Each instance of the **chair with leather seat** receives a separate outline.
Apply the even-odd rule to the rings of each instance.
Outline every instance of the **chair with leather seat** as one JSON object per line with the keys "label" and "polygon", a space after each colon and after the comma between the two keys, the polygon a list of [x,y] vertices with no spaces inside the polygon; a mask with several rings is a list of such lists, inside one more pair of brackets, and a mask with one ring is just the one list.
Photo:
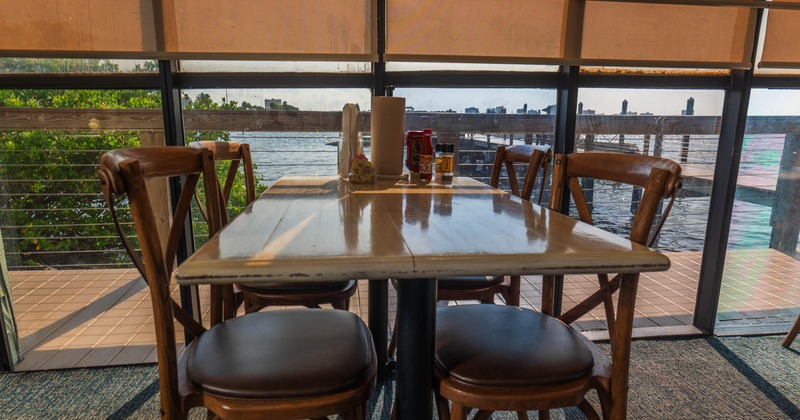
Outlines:
{"label": "chair with leather seat", "polygon": [[[507,146],[499,145],[497,150],[490,177],[489,185],[495,188],[499,187],[502,171],[505,166],[511,193],[525,200],[531,199],[536,179],[542,168],[542,178],[538,201],[541,202],[547,175],[547,169],[551,161],[551,147],[544,145],[515,145]],[[521,282],[520,276],[487,275],[489,276],[438,277],[437,296],[438,301],[475,300],[487,304],[493,304],[497,294],[501,295],[507,305],[519,306]],[[521,190],[517,177],[517,170],[514,164],[525,164],[525,174]],[[387,355],[392,356],[396,348],[396,328],[393,328]]]}
{"label": "chair with leather seat", "polygon": [[[517,411],[519,418],[526,418],[528,410],[539,410],[540,418],[549,418],[549,409],[576,405],[591,419],[599,417],[598,413],[584,397],[592,389],[597,390],[603,416],[608,417],[613,390],[626,385],[622,380],[612,387],[611,376],[626,377],[625,364],[612,364],[604,352],[568,325],[595,307],[604,303],[612,345],[612,353],[626,354],[629,350],[630,340],[616,340],[613,332],[620,312],[625,311],[632,317],[635,288],[619,298],[619,309],[615,315],[612,295],[620,288],[621,276],[610,279],[602,273],[598,277],[598,291],[559,317],[552,317],[554,276],[545,276],[543,282],[542,312],[509,306],[473,305],[444,307],[437,310],[435,353],[436,395],[441,418],[465,419],[472,408],[479,409],[473,418],[486,419],[495,411]],[[632,185],[643,189],[642,197],[633,220],[630,236],[631,241],[650,246],[667,216],[681,185],[680,166],[673,161],[657,157],[609,153],[576,153],[555,156],[550,203],[551,210],[560,211],[563,186],[568,186],[581,220],[591,224],[592,218],[579,179],[588,178]],[[660,218],[656,216],[663,198],[671,200]],[[448,407],[446,400],[452,401],[452,413]],[[636,275],[626,275],[635,282]]]}
{"label": "chair with leather seat", "polygon": [[[246,283],[236,283],[232,298],[233,306],[225,309],[225,319],[230,318],[238,307],[243,303],[246,313],[256,312],[268,306],[302,306],[316,308],[323,304],[329,304],[336,309],[349,310],[349,301],[357,289],[357,280],[345,280],[347,281],[325,282],[291,283],[277,281],[269,283],[250,284]],[[240,165],[244,173],[244,180],[248,205],[256,199],[255,180],[249,145],[244,143],[215,141],[190,142],[189,147],[209,149],[213,154],[215,162],[230,162],[224,184],[219,185],[223,207],[228,208],[234,181]],[[228,215],[226,211],[223,215],[223,224],[227,224]]]}
{"label": "chair with leather seat", "polygon": [[[162,418],[185,418],[192,407],[203,406],[220,418],[318,418],[337,413],[348,419],[365,419],[366,402],[375,387],[377,363],[370,333],[363,321],[351,312],[302,309],[253,313],[221,322],[207,328],[187,314],[172,298],[170,281],[183,228],[201,174],[206,192],[218,188],[211,151],[182,147],[147,147],[108,152],[101,157],[100,184],[123,244],[148,285],[152,300],[156,335],[161,408]],[[182,192],[173,212],[174,218],[168,232],[160,235],[147,182],[182,176]],[[114,202],[122,196],[127,196],[142,255],[133,249],[118,223]],[[210,234],[218,232],[222,225],[222,205],[217,194],[207,194],[205,205]],[[175,320],[195,339],[178,354],[175,327]],[[221,296],[212,292],[212,304]]]}

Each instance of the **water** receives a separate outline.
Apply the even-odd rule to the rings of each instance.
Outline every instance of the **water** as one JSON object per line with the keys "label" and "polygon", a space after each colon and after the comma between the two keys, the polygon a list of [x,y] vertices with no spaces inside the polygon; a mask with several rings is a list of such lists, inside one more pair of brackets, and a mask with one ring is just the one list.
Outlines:
{"label": "water", "polygon": [[[340,136],[338,132],[231,132],[231,140],[250,144],[257,177],[261,177],[261,182],[270,185],[283,176],[332,176],[337,174],[337,144]],[[682,196],[677,199],[658,241],[658,249],[666,251],[699,251],[703,249],[710,197],[705,193],[698,196]],[[729,239],[729,249],[748,249],[769,248],[771,228],[769,223],[772,212],[772,207],[736,200]],[[632,219],[630,209],[631,189],[612,183],[598,182],[595,187],[595,225],[622,235],[627,235]],[[775,172],[783,146],[783,135],[746,138],[741,173],[754,173]],[[713,136],[697,136],[692,138],[688,162],[714,164],[718,138]],[[678,161],[681,136],[665,136],[663,156]],[[646,147],[642,136],[626,136],[625,142],[636,145],[640,151]],[[493,160],[493,153],[487,152],[482,162],[488,167]],[[597,141],[615,142],[616,138],[603,139],[598,136]]]}
{"label": "water", "polygon": [[335,144],[339,141],[339,133],[321,132],[317,133],[297,132],[286,133],[282,132],[231,132],[231,140],[249,144],[251,151],[253,162],[256,168],[256,175],[269,186],[282,176],[331,176],[337,174],[337,148]]}

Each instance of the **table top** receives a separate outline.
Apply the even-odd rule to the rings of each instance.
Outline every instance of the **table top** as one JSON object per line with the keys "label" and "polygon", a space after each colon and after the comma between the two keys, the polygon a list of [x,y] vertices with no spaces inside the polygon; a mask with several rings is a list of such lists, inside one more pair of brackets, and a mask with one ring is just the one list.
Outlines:
{"label": "table top", "polygon": [[390,278],[405,279],[466,275],[503,275],[641,272],[667,270],[670,264],[666,256],[623,238],[536,205],[468,178],[456,178],[452,185],[414,184],[407,181],[380,181],[374,184],[351,184],[334,177],[287,177],[279,180],[240,215],[175,270],[174,277],[178,285],[285,280],[305,281]]}

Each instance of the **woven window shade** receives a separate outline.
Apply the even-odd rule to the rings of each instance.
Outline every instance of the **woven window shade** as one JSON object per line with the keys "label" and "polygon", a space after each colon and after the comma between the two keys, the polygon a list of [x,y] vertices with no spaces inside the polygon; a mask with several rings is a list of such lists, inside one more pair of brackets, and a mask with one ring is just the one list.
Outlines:
{"label": "woven window shade", "polygon": [[[755,0],[697,0],[698,4],[686,4],[694,0],[675,0],[677,4],[665,4],[657,0],[630,1],[574,0],[387,0],[386,61],[483,62],[525,64],[561,64],[652,67],[749,68],[756,11],[747,6],[765,3]],[[9,56],[143,58],[180,59],[224,59],[377,61],[377,0],[203,0],[0,0],[0,55]],[[772,10],[766,37],[763,65],[795,65],[800,62],[800,53],[792,44],[800,35],[798,10]]]}
{"label": "woven window shade", "polygon": [[[790,10],[770,9],[767,16],[766,27],[761,59],[760,66],[768,68],[800,68],[800,47],[797,46],[800,41],[800,10]],[[800,3],[798,0],[791,0],[791,3]]]}
{"label": "woven window shade", "polygon": [[373,13],[375,0],[317,0],[313,1],[279,0],[262,1],[246,0],[162,0],[164,7],[164,50],[168,55],[183,58],[229,58],[302,59],[318,59],[373,60],[377,58],[375,17]]}
{"label": "woven window shade", "polygon": [[509,0],[497,1],[475,0],[387,0],[386,39],[386,61],[494,62],[499,63],[557,63],[563,54],[563,30],[566,6],[566,0]]}
{"label": "woven window shade", "polygon": [[0,50],[6,56],[119,56],[123,55],[132,56],[146,52],[152,53],[156,51],[156,40],[151,0],[0,0]]}
{"label": "woven window shade", "polygon": [[125,57],[129,58],[204,59],[259,58],[273,60],[289,59],[373,61],[377,59],[375,14],[377,0],[317,0],[313,1],[273,0],[0,0],[0,54],[8,56]]}
{"label": "woven window shade", "polygon": [[580,64],[602,65],[667,66],[746,69],[750,67],[756,10],[744,7],[619,3],[587,0],[585,10]]}

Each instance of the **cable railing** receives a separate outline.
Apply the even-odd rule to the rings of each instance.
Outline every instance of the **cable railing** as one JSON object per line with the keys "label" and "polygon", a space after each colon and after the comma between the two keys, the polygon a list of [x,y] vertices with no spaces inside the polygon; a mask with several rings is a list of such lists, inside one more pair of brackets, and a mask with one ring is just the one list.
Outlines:
{"label": "cable railing", "polygon": [[[159,110],[49,109],[0,108],[0,133],[6,141],[0,148],[0,223],[10,269],[125,267],[130,265],[116,237],[95,178],[100,155],[112,144],[128,147],[164,143]],[[578,115],[576,150],[611,150],[662,156],[684,163],[685,186],[662,233],[662,250],[702,250],[718,140],[720,117],[686,116],[622,116]],[[185,111],[184,123],[188,142],[199,133],[218,133],[231,140],[249,143],[261,182],[267,187],[283,175],[336,175],[340,118],[338,112],[286,111],[219,111]],[[554,115],[466,114],[408,112],[406,116],[407,128],[432,127],[437,141],[457,144],[457,174],[488,182],[496,149],[499,144],[553,143],[555,124]],[[800,136],[800,117],[750,117],[739,177],[756,174],[753,180],[741,181],[737,195],[742,219],[752,216],[756,221],[734,220],[733,232],[741,228],[743,223],[765,225],[768,232],[771,217],[780,157],[790,140]],[[586,191],[594,196],[593,206],[611,208],[597,216],[602,226],[623,229],[630,223],[630,206],[634,194],[610,183],[600,183]],[[33,133],[60,139],[52,148],[38,149],[25,141]],[[770,245],[768,235],[742,242],[732,237],[733,246]],[[71,142],[81,142],[97,139],[97,148],[71,148]],[[123,227],[135,241],[132,222],[123,217]],[[359,127],[369,127],[369,113],[359,114]],[[546,204],[550,181],[539,178],[536,188],[544,181]],[[195,229],[200,237],[204,233],[203,223],[196,220]],[[501,177],[500,188],[508,190],[507,176]],[[90,121],[102,128],[87,132]],[[102,142],[107,132],[116,142]],[[128,204],[119,203],[121,210]]]}

